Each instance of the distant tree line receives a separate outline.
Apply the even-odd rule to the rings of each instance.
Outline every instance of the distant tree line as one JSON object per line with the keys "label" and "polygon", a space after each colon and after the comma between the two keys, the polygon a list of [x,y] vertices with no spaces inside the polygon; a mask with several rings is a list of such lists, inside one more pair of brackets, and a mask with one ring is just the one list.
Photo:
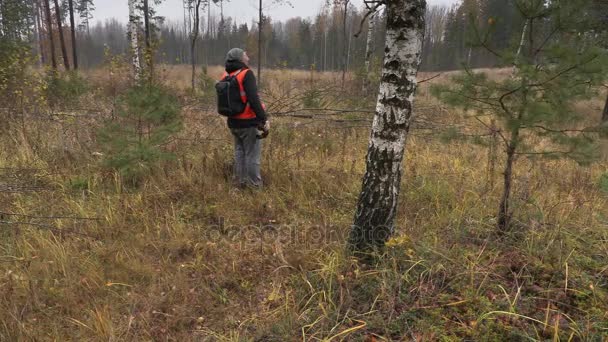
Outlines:
{"label": "distant tree line", "polygon": [[[384,10],[376,14],[373,29],[368,31],[368,21],[361,23],[367,8],[357,8],[347,1],[331,1],[313,18],[292,18],[285,21],[275,21],[265,16],[262,28],[262,56],[258,56],[258,22],[237,22],[234,18],[224,15],[222,1],[210,1],[200,14],[198,39],[194,61],[200,65],[215,65],[223,63],[225,52],[232,47],[244,47],[255,60],[260,58],[263,66],[339,71],[345,62],[348,71],[365,70],[366,43],[369,34],[373,36],[371,50],[372,63],[378,64],[382,58],[386,16]],[[102,63],[106,49],[115,55],[129,52],[126,16],[92,24],[94,0],[75,0],[71,11],[68,0],[56,1],[60,10],[51,12],[50,19],[45,16],[46,7],[56,7],[44,0],[0,0],[0,39],[27,41],[42,63],[50,65],[55,57],[62,55],[62,49],[69,51],[69,62],[73,61],[70,16],[73,11],[80,19],[74,36],[78,50],[75,56],[83,67],[93,67]],[[490,48],[498,52],[519,43],[524,20],[512,0],[464,0],[453,7],[431,6],[426,10],[426,32],[423,46],[422,71],[432,71],[461,69],[465,64],[471,67],[493,67],[500,61],[487,49],[471,43],[479,40],[479,35],[491,33]],[[183,20],[164,21],[161,13],[154,13],[151,5],[150,21],[158,44],[155,57],[157,61],[172,64],[190,64],[192,51],[192,21],[185,7]],[[605,0],[596,0],[596,15],[606,21],[608,11]]]}

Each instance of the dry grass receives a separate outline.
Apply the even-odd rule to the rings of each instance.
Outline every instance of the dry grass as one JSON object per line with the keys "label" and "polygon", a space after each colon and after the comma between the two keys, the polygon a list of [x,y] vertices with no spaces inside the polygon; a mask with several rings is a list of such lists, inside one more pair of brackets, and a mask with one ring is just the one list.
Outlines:
{"label": "dry grass", "polygon": [[[500,188],[490,180],[499,178],[500,162],[492,174],[488,173],[488,148],[461,142],[444,144],[429,130],[413,130],[408,149],[395,238],[390,241],[386,257],[374,267],[359,264],[344,254],[344,238],[351,223],[363,171],[368,133],[368,114],[332,116],[274,118],[272,135],[264,143],[263,169],[267,187],[259,192],[233,190],[230,181],[231,141],[223,121],[209,110],[213,104],[184,97],[185,130],[172,148],[178,159],[161,165],[138,189],[126,188],[116,174],[100,168],[93,131],[98,120],[73,117],[28,121],[26,125],[15,124],[0,140],[0,316],[0,340],[173,341],[258,341],[503,340],[543,339],[602,340],[608,332],[608,257],[606,220],[607,198],[597,185],[606,168],[605,162],[584,168],[566,160],[518,162],[515,199],[521,228],[512,234],[498,239],[492,228]],[[306,87],[310,74],[302,71],[268,71],[267,92],[279,100]],[[455,112],[449,115],[428,96],[424,85],[418,98],[418,114],[429,122],[462,125],[466,121]],[[190,85],[188,67],[164,67],[167,83],[183,91]],[[371,108],[374,102],[352,95],[331,103],[342,108]],[[86,101],[107,116],[109,107],[107,98],[99,94]],[[103,69],[89,76],[102,88],[107,81]],[[326,74],[317,78],[320,84],[330,83],[338,75]]]}

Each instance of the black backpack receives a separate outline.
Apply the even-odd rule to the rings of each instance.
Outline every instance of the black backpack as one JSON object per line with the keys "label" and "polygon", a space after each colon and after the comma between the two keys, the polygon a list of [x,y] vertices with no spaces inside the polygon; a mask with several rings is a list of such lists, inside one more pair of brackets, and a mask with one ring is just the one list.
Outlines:
{"label": "black backpack", "polygon": [[229,74],[217,83],[215,87],[217,93],[218,113],[223,116],[230,117],[238,115],[244,112],[247,104],[242,102],[240,89],[237,77],[243,70],[242,69],[232,75]]}

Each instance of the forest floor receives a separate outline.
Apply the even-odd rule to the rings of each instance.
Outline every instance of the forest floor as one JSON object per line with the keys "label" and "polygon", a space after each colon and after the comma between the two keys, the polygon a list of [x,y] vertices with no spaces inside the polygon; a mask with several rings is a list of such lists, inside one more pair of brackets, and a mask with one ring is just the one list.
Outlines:
{"label": "forest floor", "polygon": [[[215,105],[209,91],[193,96],[188,92],[189,68],[164,67],[163,80],[179,94],[185,129],[166,147],[177,157],[158,166],[137,187],[127,186],[118,174],[101,166],[96,130],[113,112],[113,103],[127,86],[117,70],[101,69],[85,74],[91,89],[73,104],[52,108],[42,107],[19,120],[15,119],[0,135],[0,341],[396,341],[473,340],[477,341],[562,340],[597,341],[608,340],[608,162],[602,161],[585,167],[568,160],[517,159],[514,200],[516,226],[510,233],[496,235],[495,218],[502,187],[502,149],[487,139],[476,144],[466,140],[444,141],[456,128],[467,135],[486,136],[482,125],[440,104],[429,95],[428,83],[448,81],[445,75],[422,85],[416,99],[416,121],[408,141],[395,235],[388,243],[386,254],[374,265],[364,265],[349,257],[344,247],[362,180],[374,95],[362,94],[356,78],[349,80],[344,94],[336,91],[339,74],[273,70],[264,74],[264,98],[273,114],[271,134],[263,143],[263,175],[266,185],[262,191],[236,190],[231,183],[232,141],[223,119],[212,112]],[[601,100],[578,106],[593,120],[599,120]]]}

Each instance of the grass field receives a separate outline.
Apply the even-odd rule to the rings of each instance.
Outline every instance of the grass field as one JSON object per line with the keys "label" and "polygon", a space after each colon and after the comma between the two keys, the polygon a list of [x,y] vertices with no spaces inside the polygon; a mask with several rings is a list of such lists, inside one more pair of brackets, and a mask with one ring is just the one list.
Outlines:
{"label": "grass field", "polygon": [[[118,66],[86,73],[91,90],[74,104],[53,109],[43,106],[13,122],[0,134],[0,340],[5,341],[443,341],[522,341],[526,340],[601,341],[608,340],[608,164],[604,161],[583,167],[569,160],[518,160],[515,175],[516,230],[499,238],[495,233],[495,218],[501,190],[502,155],[486,146],[459,140],[443,143],[442,132],[455,127],[469,134],[485,133],[463,114],[440,105],[429,94],[428,83],[449,81],[446,75],[422,84],[416,100],[416,123],[408,142],[395,237],[389,241],[386,256],[373,266],[361,264],[347,256],[344,247],[361,184],[374,95],[360,93],[355,76],[350,75],[345,93],[307,90],[334,89],[340,75],[276,70],[264,74],[264,98],[274,114],[270,137],[264,141],[263,163],[264,191],[235,190],[231,183],[232,141],[223,119],[213,112],[214,104],[208,93],[189,94],[189,67],[162,67],[162,79],[179,94],[185,129],[166,147],[177,157],[158,166],[136,187],[125,185],[118,174],[101,166],[96,131],[102,120],[112,115],[112,104],[127,85]],[[601,100],[579,105],[591,120],[599,120]],[[220,74],[221,68],[210,68],[209,75]],[[326,111],[322,108],[349,109],[344,112]],[[320,108],[303,110],[303,103]],[[509,72],[492,71],[498,78]]]}

